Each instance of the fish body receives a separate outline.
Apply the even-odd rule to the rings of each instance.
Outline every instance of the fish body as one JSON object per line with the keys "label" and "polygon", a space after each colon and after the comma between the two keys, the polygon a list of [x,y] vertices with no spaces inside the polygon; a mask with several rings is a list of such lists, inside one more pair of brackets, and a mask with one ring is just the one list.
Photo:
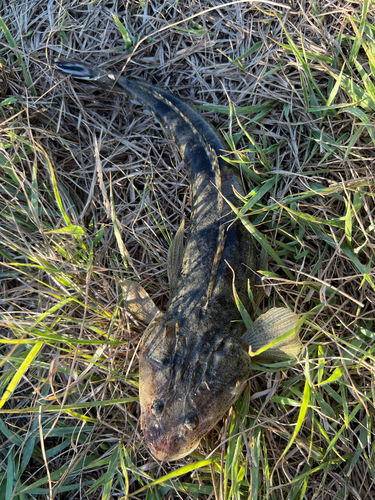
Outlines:
{"label": "fish body", "polygon": [[[233,218],[226,200],[233,204],[237,201],[234,190],[243,194],[239,172],[222,159],[224,146],[213,128],[194,110],[183,101],[163,90],[145,82],[122,77],[80,62],[59,59],[56,63],[57,68],[77,79],[105,89],[127,94],[148,109],[175,141],[187,168],[191,187],[192,205],[190,225],[186,244],[183,246],[183,231],[179,231],[171,247],[168,260],[168,270],[171,292],[167,311],[162,313],[149,304],[148,317],[151,321],[144,334],[140,352],[140,389],[141,425],[150,450],[159,460],[174,460],[184,457],[197,447],[200,440],[215,424],[240,395],[249,377],[251,365],[247,338],[259,339],[256,332],[244,337],[232,289],[232,281],[234,276],[238,295],[244,304],[248,303],[247,288],[254,275],[254,248],[249,233],[240,221],[231,222]],[[139,287],[130,284],[130,292],[144,300],[147,294]],[[270,329],[270,340],[276,336]]]}

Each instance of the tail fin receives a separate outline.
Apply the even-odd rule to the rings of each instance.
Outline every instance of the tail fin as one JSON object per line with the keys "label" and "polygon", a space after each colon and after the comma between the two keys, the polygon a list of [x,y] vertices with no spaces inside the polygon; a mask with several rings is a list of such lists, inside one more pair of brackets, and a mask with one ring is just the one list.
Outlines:
{"label": "tail fin", "polygon": [[84,80],[89,82],[95,80],[104,76],[106,72],[90,65],[88,63],[80,62],[74,60],[64,59],[59,58],[54,60],[55,66],[58,70],[66,74],[72,75],[75,79],[80,80]]}

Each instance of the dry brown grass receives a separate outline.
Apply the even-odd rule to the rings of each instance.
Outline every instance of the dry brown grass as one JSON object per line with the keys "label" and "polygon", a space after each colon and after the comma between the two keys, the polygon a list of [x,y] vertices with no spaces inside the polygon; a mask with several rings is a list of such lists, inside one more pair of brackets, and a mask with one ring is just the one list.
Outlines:
{"label": "dry brown grass", "polygon": [[[3,26],[0,36],[2,115],[1,135],[0,244],[0,331],[4,343],[1,353],[1,395],[14,380],[14,392],[1,400],[0,441],[0,498],[123,498],[127,489],[136,498],[224,498],[340,500],[374,498],[375,463],[373,446],[374,382],[374,218],[375,149],[371,132],[375,107],[355,60],[371,75],[373,62],[362,46],[353,54],[364,2],[292,1],[289,7],[243,2],[225,6],[222,2],[44,2],[2,2],[1,15],[15,44]],[[262,259],[259,268],[267,273],[257,288],[260,310],[283,304],[309,315],[303,333],[305,349],[297,366],[257,366],[246,393],[235,408],[190,458],[169,464],[157,464],[145,447],[139,427],[137,350],[144,326],[134,322],[122,307],[121,278],[133,276],[144,286],[161,309],[168,300],[166,260],[169,245],[184,213],[189,219],[190,197],[185,168],[174,146],[151,117],[124,96],[84,89],[55,73],[51,64],[58,54],[87,61],[153,83],[202,108],[205,118],[228,137],[232,158],[241,163],[249,190],[275,179],[258,203],[246,210],[253,224],[271,245],[280,261]],[[366,44],[375,47],[374,6],[370,1],[363,33]],[[333,88],[343,66],[349,83],[342,81],[332,102],[336,110],[320,110]],[[257,112],[238,112],[233,121],[217,106],[228,106],[228,100],[236,107],[261,106]],[[142,487],[173,471],[177,475],[172,485]],[[131,44],[127,49],[112,13],[127,27]],[[204,466],[193,465],[215,449],[220,460]],[[366,115],[369,126],[362,118],[339,107],[348,104]],[[66,229],[70,221],[77,234],[50,231]],[[287,197],[311,193],[291,204]],[[365,91],[360,101],[353,82]],[[259,43],[258,49],[243,58],[244,53]],[[242,125],[248,134],[238,138]],[[251,141],[263,150],[256,152]]]}

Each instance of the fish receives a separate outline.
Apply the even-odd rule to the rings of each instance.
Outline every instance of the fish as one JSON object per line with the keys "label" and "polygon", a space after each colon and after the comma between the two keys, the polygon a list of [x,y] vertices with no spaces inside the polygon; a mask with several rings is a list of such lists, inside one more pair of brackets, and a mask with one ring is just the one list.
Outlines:
{"label": "fish", "polygon": [[160,312],[142,286],[134,280],[123,280],[125,304],[134,317],[148,324],[140,345],[139,392],[141,412],[141,426],[146,443],[153,456],[160,461],[169,461],[184,458],[197,448],[202,437],[209,432],[235,402],[249,381],[252,357],[257,354],[259,359],[280,360],[297,358],[302,346],[298,332],[300,316],[287,308],[273,308],[258,317],[249,329],[244,328],[233,291],[233,281],[239,299],[246,308],[250,307],[248,287],[253,287],[256,267],[256,256],[251,236],[240,220],[236,220],[228,204],[239,205],[236,193],[245,196],[240,172],[225,160],[225,146],[215,129],[191,106],[167,91],[141,80],[132,79],[94,66],[85,62],[59,58],[55,60],[55,67],[75,80],[107,90],[125,94],[146,108],[175,142],[185,164],[189,178],[192,202],[190,225],[187,236],[184,241],[184,220],[176,234],[168,251],[167,270],[171,296],[165,311]]}

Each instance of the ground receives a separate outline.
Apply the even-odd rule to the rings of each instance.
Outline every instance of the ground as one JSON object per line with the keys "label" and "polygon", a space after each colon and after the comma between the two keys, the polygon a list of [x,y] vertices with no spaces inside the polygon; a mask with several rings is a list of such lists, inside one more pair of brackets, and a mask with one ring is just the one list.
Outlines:
{"label": "ground", "polygon": [[[119,2],[39,1],[17,2],[5,0],[0,7],[1,118],[0,141],[0,372],[0,498],[29,499],[121,498],[284,499],[334,500],[374,498],[375,494],[374,423],[374,354],[375,134],[375,1],[227,2]],[[60,56],[78,59],[158,85],[196,107],[227,141],[226,159],[241,171],[248,196],[237,201],[245,224],[254,237],[258,258],[258,280],[253,293],[252,319],[274,306],[287,307],[301,315],[303,350],[296,363],[254,364],[251,378],[243,396],[189,458],[159,465],[148,452],[140,429],[138,399],[138,348],[145,325],[136,322],[123,305],[123,278],[140,282],[161,310],[168,302],[167,251],[184,215],[189,222],[190,194],[185,168],[176,148],[152,117],[122,95],[97,91],[56,73],[52,61]]]}

